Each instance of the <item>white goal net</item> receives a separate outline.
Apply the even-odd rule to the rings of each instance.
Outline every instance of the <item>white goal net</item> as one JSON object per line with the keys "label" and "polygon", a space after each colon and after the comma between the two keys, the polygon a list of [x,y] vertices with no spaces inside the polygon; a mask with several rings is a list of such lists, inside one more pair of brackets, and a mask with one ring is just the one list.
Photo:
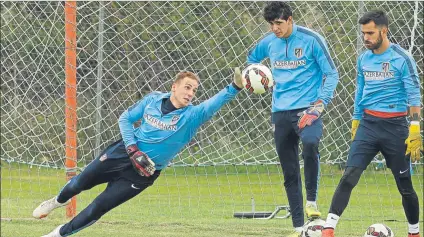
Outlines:
{"label": "white goal net", "polygon": [[[120,137],[117,121],[121,113],[143,96],[154,90],[168,91],[175,73],[187,69],[195,72],[201,77],[201,87],[193,103],[198,104],[212,96],[232,81],[233,67],[246,65],[247,51],[270,29],[262,17],[263,2],[214,1],[198,2],[77,2],[77,43],[76,47],[77,65],[77,169],[82,169],[106,146]],[[27,218],[38,203],[56,194],[66,181],[65,174],[65,31],[64,2],[5,2],[1,1],[1,8],[1,218]],[[244,90],[237,98],[226,106],[209,122],[202,127],[195,138],[176,158],[155,185],[142,194],[150,204],[148,209],[120,209],[104,217],[112,219],[117,216],[124,219],[141,213],[152,216],[214,218],[231,217],[234,211],[252,210],[250,199],[254,198],[257,210],[272,210],[276,205],[287,204],[279,161],[275,151],[271,126],[271,95],[250,95]],[[363,2],[353,1],[333,2],[297,1],[292,3],[295,23],[311,28],[324,36],[340,75],[340,80],[333,99],[324,116],[324,136],[320,143],[321,164],[321,179],[318,203],[322,212],[326,214],[346,160],[350,142],[350,128],[355,86],[356,58],[363,49],[357,21],[359,16],[369,9],[380,8],[387,12],[390,20],[390,40],[410,51],[416,61],[422,90],[424,73],[423,1],[383,2]],[[390,171],[386,170],[382,156],[378,155],[361,180],[339,227],[353,235],[375,222],[388,222],[397,234],[405,232],[406,221],[398,192]],[[423,163],[412,164],[414,186],[422,201],[423,190]],[[92,200],[100,190],[94,189],[81,196],[78,202],[78,211]],[[142,203],[137,198],[133,203]],[[292,226],[288,220],[284,225]]]}

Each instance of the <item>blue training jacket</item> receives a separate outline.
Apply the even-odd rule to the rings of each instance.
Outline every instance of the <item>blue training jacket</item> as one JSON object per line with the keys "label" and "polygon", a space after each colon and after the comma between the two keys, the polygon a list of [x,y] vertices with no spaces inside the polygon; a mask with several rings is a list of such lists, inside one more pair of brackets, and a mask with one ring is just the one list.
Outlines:
{"label": "blue training jacket", "polygon": [[[163,115],[161,111],[162,99],[170,97],[170,93],[154,92],[149,94],[125,111],[119,118],[119,126],[124,143],[126,147],[136,143],[140,150],[148,155],[156,165],[156,169],[160,170],[166,167],[171,160],[188,144],[195,135],[198,128],[204,123],[211,119],[214,114],[223,106],[235,97],[238,91],[233,85],[229,85],[214,96],[196,106],[191,104],[183,108],[178,109],[170,113]],[[141,118],[141,124],[138,128],[134,128],[133,124]]]}
{"label": "blue training jacket", "polygon": [[367,50],[358,57],[357,64],[357,86],[354,107],[353,119],[360,120],[363,114],[364,109],[366,109],[383,112],[406,112],[409,106],[420,106],[420,84],[416,64],[412,56],[405,50],[398,45],[391,43],[389,48],[383,54],[374,54],[371,50]]}
{"label": "blue training jacket", "polygon": [[320,99],[327,105],[333,97],[333,93],[338,83],[339,77],[336,67],[331,57],[325,41],[323,37],[310,29],[293,24],[293,33],[287,38],[277,38],[273,32],[264,37],[254,48],[250,50],[247,59],[248,64],[259,63],[266,58],[270,58],[271,68],[275,84],[272,100],[272,112],[292,110],[296,109],[309,107],[314,102]]}

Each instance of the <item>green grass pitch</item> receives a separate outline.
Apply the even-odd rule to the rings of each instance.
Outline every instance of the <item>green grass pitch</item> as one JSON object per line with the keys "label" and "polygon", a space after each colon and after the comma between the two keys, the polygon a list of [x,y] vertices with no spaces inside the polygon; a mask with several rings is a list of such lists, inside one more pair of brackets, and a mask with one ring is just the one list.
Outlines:
{"label": "green grass pitch", "polygon": [[[287,201],[283,186],[283,179],[279,166],[224,166],[220,167],[193,167],[169,168],[164,171],[154,185],[138,196],[108,213],[94,225],[74,235],[95,237],[114,236],[182,236],[186,237],[203,236],[207,237],[218,236],[240,237],[245,236],[285,236],[291,231],[291,219],[254,220],[233,218],[233,212],[248,212],[252,210],[252,196],[254,199],[256,211],[272,211],[276,205],[286,205]],[[64,170],[47,168],[31,167],[25,165],[11,164],[1,161],[1,237],[18,237],[41,236],[48,233],[58,225],[66,222],[65,209],[57,209],[45,220],[36,220],[31,218],[32,211],[41,201],[53,197],[66,182]],[[368,226],[374,223],[383,222],[393,229],[397,237],[407,235],[407,223],[402,208],[401,199],[389,169],[376,171],[372,164],[362,177],[360,183],[354,190],[348,207],[343,215],[335,234],[341,237],[362,236]],[[334,191],[343,172],[336,166],[322,165],[318,203],[321,211],[326,216]],[[77,198],[79,212],[104,189],[105,185],[101,185],[82,193]],[[414,186],[419,196],[421,205],[423,200],[423,166],[414,167]],[[420,229],[423,230],[423,216],[420,212]]]}

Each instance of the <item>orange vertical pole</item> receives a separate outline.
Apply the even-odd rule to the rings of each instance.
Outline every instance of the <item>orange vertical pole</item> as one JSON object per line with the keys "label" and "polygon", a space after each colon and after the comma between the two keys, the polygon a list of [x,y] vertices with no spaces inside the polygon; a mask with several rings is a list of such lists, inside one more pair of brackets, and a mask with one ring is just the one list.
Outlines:
{"label": "orange vertical pole", "polygon": [[[77,46],[76,37],[77,27],[76,22],[77,6],[76,1],[72,1],[66,0],[65,3],[65,120],[66,128],[65,153],[66,159],[65,163],[66,171],[66,179],[69,180],[76,175],[77,161],[77,99],[76,66],[76,44]],[[71,201],[66,208],[66,215],[69,219],[76,215],[76,197],[73,197]]]}

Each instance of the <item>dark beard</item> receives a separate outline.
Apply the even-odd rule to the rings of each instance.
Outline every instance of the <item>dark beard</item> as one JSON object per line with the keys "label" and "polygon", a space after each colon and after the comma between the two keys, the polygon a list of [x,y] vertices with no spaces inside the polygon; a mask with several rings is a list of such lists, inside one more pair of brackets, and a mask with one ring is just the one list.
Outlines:
{"label": "dark beard", "polygon": [[374,44],[373,44],[366,46],[365,47],[370,50],[375,50],[379,48],[380,48],[380,47],[382,44],[383,40],[382,35],[380,30],[379,34],[379,38],[378,38],[376,43]]}

